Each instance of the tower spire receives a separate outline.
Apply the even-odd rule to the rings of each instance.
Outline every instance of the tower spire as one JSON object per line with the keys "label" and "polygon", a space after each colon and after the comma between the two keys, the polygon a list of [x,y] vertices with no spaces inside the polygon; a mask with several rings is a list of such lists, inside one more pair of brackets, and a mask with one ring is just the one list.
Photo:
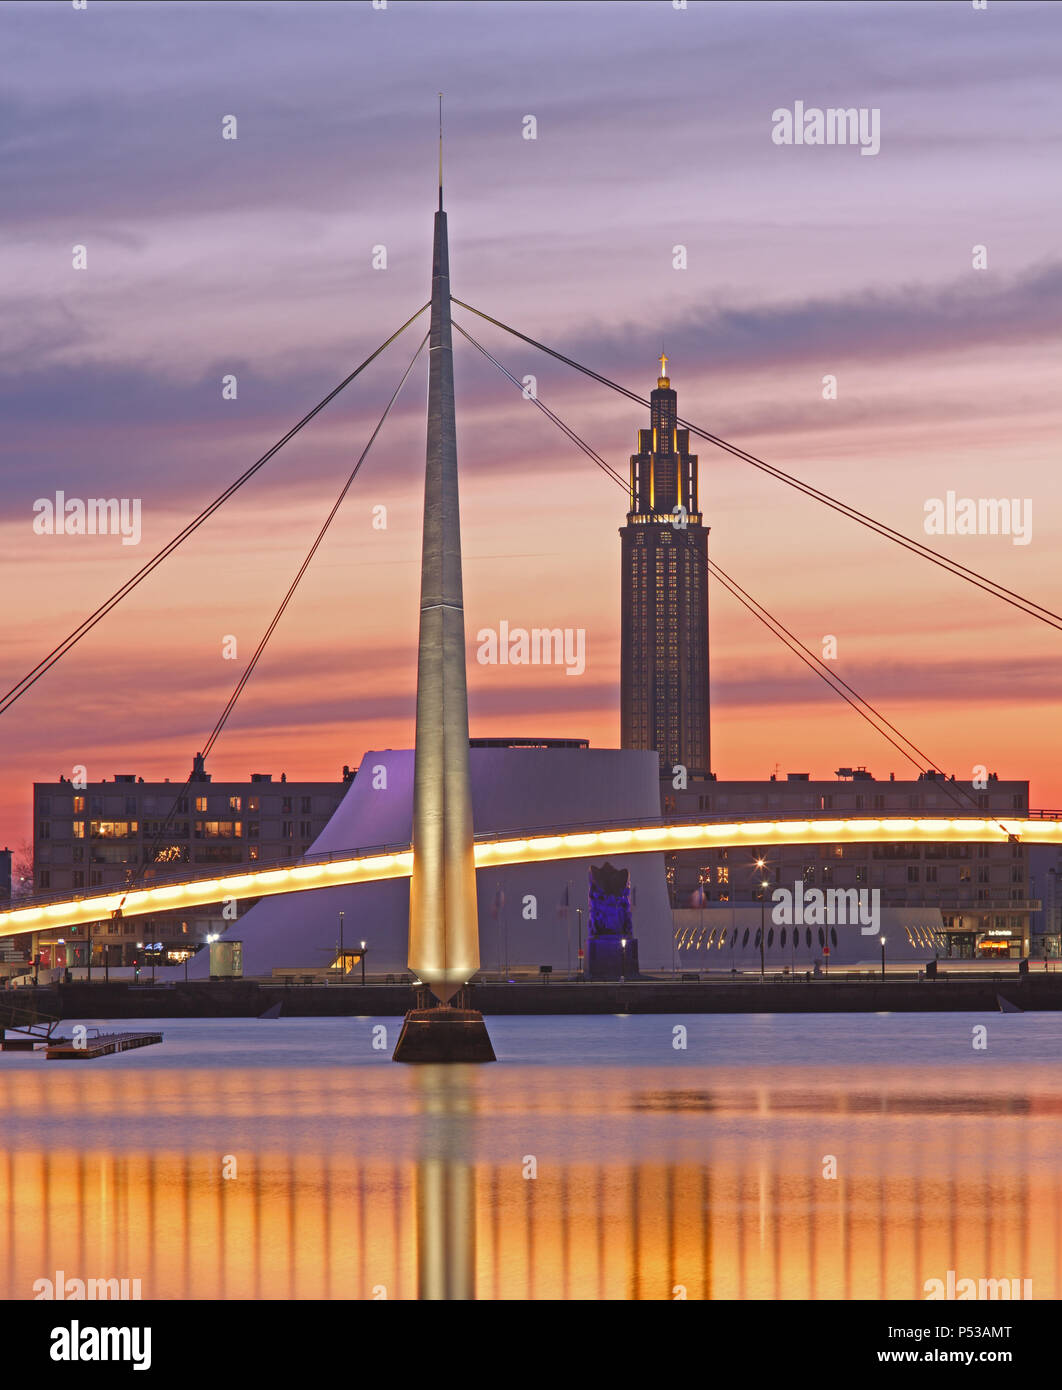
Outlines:
{"label": "tower spire", "polygon": [[443,92],[438,94],[439,102],[439,171],[438,175],[439,197],[439,211],[443,211],[443,129],[442,114]]}
{"label": "tower spire", "polygon": [[[442,203],[440,140],[440,207],[434,216],[427,429],[413,784],[412,853],[409,905],[409,967],[427,988],[419,993],[418,1006],[408,1012],[393,1057],[396,1062],[492,1062],[496,1059],[481,1013],[468,1007],[465,995],[453,1000],[479,968],[479,932],[470,761],[447,222]],[[442,1262],[451,1291],[427,1297],[469,1298],[470,1265],[463,1266],[459,1277],[450,1268],[451,1248]],[[469,1209],[455,1210],[467,1230]],[[440,1003],[430,1006],[429,991]]]}
{"label": "tower spire", "polygon": [[413,811],[413,862],[410,896],[410,966],[445,1005],[480,966],[470,777],[468,715],[448,251],[447,216],[441,209],[435,215],[430,340],[425,497],[424,509]]}

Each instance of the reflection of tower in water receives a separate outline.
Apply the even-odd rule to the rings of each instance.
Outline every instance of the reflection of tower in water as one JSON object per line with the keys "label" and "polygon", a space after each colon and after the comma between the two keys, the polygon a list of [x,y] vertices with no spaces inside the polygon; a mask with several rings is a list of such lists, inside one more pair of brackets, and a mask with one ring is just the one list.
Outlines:
{"label": "reflection of tower in water", "polygon": [[470,1300],[476,1297],[476,1201],[472,1086],[466,1068],[429,1064],[417,1068],[414,1077],[422,1116],[421,1154],[416,1163],[415,1185],[418,1298],[425,1300]]}

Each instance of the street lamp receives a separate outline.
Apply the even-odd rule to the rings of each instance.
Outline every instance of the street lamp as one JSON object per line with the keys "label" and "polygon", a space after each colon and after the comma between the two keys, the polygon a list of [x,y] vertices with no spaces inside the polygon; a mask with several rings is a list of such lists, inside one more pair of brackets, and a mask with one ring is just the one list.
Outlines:
{"label": "street lamp", "polygon": [[621,974],[620,979],[625,980],[625,971],[626,949],[627,942],[626,938],[621,938]]}
{"label": "street lamp", "polygon": [[[705,889],[706,874],[710,881],[710,871],[703,868],[699,871],[698,882],[698,904],[700,912],[698,943],[698,950],[704,939],[704,905],[706,896]],[[707,952],[706,954],[706,968],[707,966]]]}
{"label": "street lamp", "polygon": [[[765,892],[768,885],[766,879],[762,878],[760,883],[761,911],[760,951],[761,955],[761,982],[765,976]],[[760,857],[754,861],[755,867],[762,871],[766,869],[766,858]]]}
{"label": "street lamp", "polygon": [[364,987],[366,982],[365,973],[365,957],[366,943],[364,940],[360,942],[361,952],[361,970],[362,978],[361,982]]}
{"label": "street lamp", "polygon": [[345,979],[345,975],[344,938],[344,911],[340,909],[339,916],[339,962],[341,979]]}
{"label": "street lamp", "polygon": [[881,966],[881,973],[882,981],[885,981],[885,971],[886,965],[885,948],[886,938],[883,934],[880,938],[881,948],[881,957],[882,961]]}

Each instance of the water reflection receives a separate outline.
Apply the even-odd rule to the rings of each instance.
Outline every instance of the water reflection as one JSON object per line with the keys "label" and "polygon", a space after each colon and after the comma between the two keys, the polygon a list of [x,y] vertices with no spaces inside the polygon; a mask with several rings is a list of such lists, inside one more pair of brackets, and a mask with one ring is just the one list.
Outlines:
{"label": "water reflection", "polygon": [[807,1069],[774,1075],[742,1068],[489,1068],[255,1068],[73,1072],[45,1064],[0,1075],[0,1206],[1,1296],[31,1298],[35,1279],[56,1277],[141,1278],[145,1298],[186,1299],[662,1299],[902,1299],[923,1297],[925,1280],[947,1276],[1031,1279],[1036,1300],[1062,1297],[1058,1152],[1062,1151],[1062,1087],[1046,1066],[964,1078],[951,1069],[923,1069],[916,1078],[899,1066]]}
{"label": "water reflection", "polygon": [[476,1298],[476,1175],[472,1156],[476,1147],[472,1126],[474,1083],[469,1068],[432,1065],[417,1067],[413,1075],[424,1118],[422,1151],[416,1162],[417,1265],[419,1298],[434,1300],[467,1300]]}

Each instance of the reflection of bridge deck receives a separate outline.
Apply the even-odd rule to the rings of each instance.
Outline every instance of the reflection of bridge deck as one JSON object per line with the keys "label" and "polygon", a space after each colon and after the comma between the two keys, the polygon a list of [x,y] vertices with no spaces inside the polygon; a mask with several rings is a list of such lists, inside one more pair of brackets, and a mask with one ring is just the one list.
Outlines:
{"label": "reflection of bridge deck", "polygon": [[[476,868],[621,854],[673,852],[703,848],[819,843],[931,842],[1006,842],[1012,838],[1026,843],[1062,845],[1062,817],[1026,819],[906,818],[813,819],[679,822],[675,820],[567,828],[550,833],[542,829],[476,838],[475,857]],[[77,925],[109,918],[119,909],[127,917],[206,905],[224,900],[249,899],[335,886],[410,877],[413,852],[409,843],[305,858],[296,864],[272,864],[224,877],[206,876],[139,889],[41,901],[0,913],[0,938],[29,932]]]}

